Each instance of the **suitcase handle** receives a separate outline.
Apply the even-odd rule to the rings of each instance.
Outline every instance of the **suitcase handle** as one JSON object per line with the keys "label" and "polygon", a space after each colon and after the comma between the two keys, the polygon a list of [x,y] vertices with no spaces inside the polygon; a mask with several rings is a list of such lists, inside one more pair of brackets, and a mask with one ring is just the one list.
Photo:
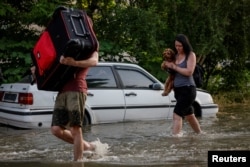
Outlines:
{"label": "suitcase handle", "polygon": [[[81,19],[79,18],[82,18],[81,15],[71,15],[70,17],[72,24],[74,30],[76,35],[84,37],[88,36],[87,35],[87,33],[84,27],[84,25]],[[80,27],[82,30],[82,32],[78,32],[78,31],[75,24],[74,18],[78,19],[76,20],[79,21]]]}

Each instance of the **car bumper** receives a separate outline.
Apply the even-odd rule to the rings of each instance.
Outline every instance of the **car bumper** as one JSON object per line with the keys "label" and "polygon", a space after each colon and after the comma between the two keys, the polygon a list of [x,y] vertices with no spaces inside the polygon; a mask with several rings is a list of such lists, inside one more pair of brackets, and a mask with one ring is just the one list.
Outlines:
{"label": "car bumper", "polygon": [[219,108],[217,104],[207,104],[205,105],[201,105],[202,115],[202,117],[206,118],[207,117],[216,117],[217,112],[218,114]]}
{"label": "car bumper", "polygon": [[3,124],[20,128],[36,129],[37,128],[47,128],[51,126],[52,113],[52,109],[39,110],[21,109],[15,109],[11,110],[11,111],[5,108],[0,108],[0,123]]}

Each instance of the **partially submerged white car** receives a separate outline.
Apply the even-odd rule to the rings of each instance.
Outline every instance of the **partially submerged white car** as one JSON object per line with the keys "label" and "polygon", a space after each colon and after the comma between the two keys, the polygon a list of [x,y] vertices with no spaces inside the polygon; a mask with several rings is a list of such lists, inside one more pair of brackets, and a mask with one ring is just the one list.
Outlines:
{"label": "partially submerged white car", "polygon": [[[176,101],[172,92],[167,96],[162,96],[163,87],[164,85],[152,75],[138,65],[125,63],[99,63],[98,66],[90,68],[86,79],[88,84],[88,95],[85,108],[84,124],[89,125],[105,123],[113,123],[133,121],[159,120],[172,119],[173,111]],[[32,82],[27,78],[18,83],[2,84],[0,87],[0,123],[21,128],[50,128],[54,103],[57,95],[57,92],[46,91],[38,90],[36,84],[29,84]],[[197,96],[193,106],[196,117],[215,117],[218,110],[218,105],[214,103],[210,94],[203,90],[197,88]]]}

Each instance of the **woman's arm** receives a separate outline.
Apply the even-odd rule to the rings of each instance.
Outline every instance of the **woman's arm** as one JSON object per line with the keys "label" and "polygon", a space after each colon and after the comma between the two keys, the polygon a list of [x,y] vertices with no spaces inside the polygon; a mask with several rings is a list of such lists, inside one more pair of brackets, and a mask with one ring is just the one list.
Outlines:
{"label": "woman's arm", "polygon": [[71,57],[67,57],[61,56],[60,59],[60,63],[65,65],[77,67],[84,68],[95,66],[97,65],[99,59],[99,55],[97,51],[96,51],[90,56],[91,57],[85,60],[75,60],[75,59]]}

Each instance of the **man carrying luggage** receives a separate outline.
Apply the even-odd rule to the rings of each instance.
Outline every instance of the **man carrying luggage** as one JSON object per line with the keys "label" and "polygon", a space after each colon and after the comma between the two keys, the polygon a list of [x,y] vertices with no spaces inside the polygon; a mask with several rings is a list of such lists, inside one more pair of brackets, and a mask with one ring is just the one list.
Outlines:
{"label": "man carrying luggage", "polygon": [[63,56],[60,57],[60,63],[65,65],[77,67],[80,69],[74,74],[73,73],[72,79],[67,82],[63,87],[61,91],[60,90],[56,99],[53,113],[51,130],[52,134],[66,142],[73,144],[74,154],[74,161],[79,161],[83,159],[83,150],[92,150],[96,147],[92,144],[87,142],[83,139],[82,130],[82,123],[84,115],[84,111],[87,91],[87,84],[85,79],[88,71],[89,67],[96,66],[98,62],[98,58],[99,56],[96,50],[88,59],[84,60],[75,60],[71,57],[67,57]]}

